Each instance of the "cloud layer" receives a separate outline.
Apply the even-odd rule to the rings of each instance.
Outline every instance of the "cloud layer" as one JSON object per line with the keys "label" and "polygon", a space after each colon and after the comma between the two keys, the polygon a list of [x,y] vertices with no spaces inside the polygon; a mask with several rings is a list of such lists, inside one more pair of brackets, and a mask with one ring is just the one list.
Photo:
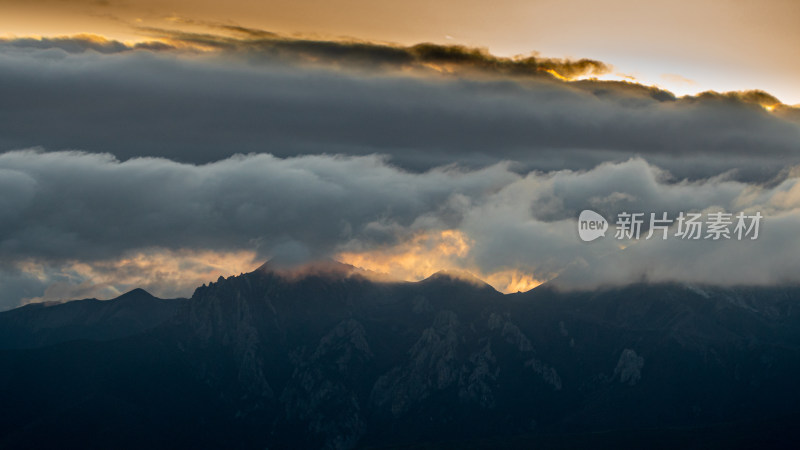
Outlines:
{"label": "cloud layer", "polygon": [[[163,296],[186,295],[201,281],[249,270],[267,258],[304,259],[331,257],[407,279],[419,279],[439,269],[468,270],[506,291],[528,288],[546,279],[568,290],[646,280],[722,284],[797,283],[800,188],[796,166],[800,163],[800,115],[764,92],[710,93],[680,99],[665,91],[631,83],[563,80],[608,69],[600,62],[495,57],[481,50],[423,44],[413,47],[291,38],[239,27],[215,26],[228,34],[191,34],[149,29],[163,41],[131,45],[90,36],[0,40],[0,233],[0,309],[32,301],[88,296],[110,297],[138,285]],[[611,218],[621,212],[760,212],[766,216],[758,241],[659,241],[620,242],[610,237],[587,244],[577,239],[576,218],[587,207]]]}
{"label": "cloud layer", "polygon": [[[140,44],[138,48],[90,37],[6,40],[0,47],[0,151],[39,146],[49,150],[75,149],[112,154],[122,159],[154,155],[184,162],[205,163],[225,159],[236,153],[263,152],[285,157],[302,154],[388,154],[394,163],[419,172],[452,162],[479,168],[505,160],[514,161],[521,170],[588,169],[603,161],[623,161],[637,154],[681,177],[701,178],[736,169],[740,178],[766,180],[787,165],[799,163],[800,121],[794,109],[774,103],[778,101],[764,93],[707,94],[679,99],[668,92],[630,83],[591,81],[564,82],[550,75],[548,70],[570,74],[605,70],[601,62],[497,58],[475,49],[429,45],[402,47],[364,43],[316,41],[278,37],[248,29],[239,37],[161,32],[170,44]],[[216,50],[197,54],[199,44]]]}
{"label": "cloud layer", "polygon": [[[26,295],[3,300],[8,307],[22,297],[42,297],[45,286],[59,280],[78,286],[85,281],[142,280],[182,252],[185,261],[199,260],[190,252],[200,252],[237,262],[235,270],[275,256],[303,258],[337,257],[373,270],[394,266],[405,278],[420,278],[442,268],[468,270],[502,284],[501,289],[519,285],[522,274],[529,280],[557,279],[564,288],[585,288],[643,280],[725,284],[764,284],[797,282],[798,241],[795,236],[800,224],[800,185],[796,174],[789,173],[780,181],[764,186],[718,177],[694,181],[674,181],[669,174],[641,159],[602,164],[590,170],[518,173],[502,162],[479,170],[441,168],[419,173],[403,170],[378,157],[306,156],[284,159],[265,154],[241,155],[201,166],[156,158],[141,158],[121,161],[109,155],[69,152],[18,151],[0,155],[0,256],[4,277],[16,279],[11,285],[27,286]],[[610,237],[588,244],[578,240],[576,218],[584,208],[594,209],[612,220],[620,212],[668,212],[672,218],[682,211],[760,211],[765,217],[758,241],[659,241],[620,242]],[[187,279],[194,283],[193,270],[186,262]],[[147,261],[131,265],[119,262],[128,260]],[[156,291],[166,284],[152,283]]]}

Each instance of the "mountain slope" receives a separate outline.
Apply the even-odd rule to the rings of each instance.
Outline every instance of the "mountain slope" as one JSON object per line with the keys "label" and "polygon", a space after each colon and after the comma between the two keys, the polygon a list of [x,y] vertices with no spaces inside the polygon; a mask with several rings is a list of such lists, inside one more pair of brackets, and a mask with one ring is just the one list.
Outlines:
{"label": "mountain slope", "polygon": [[112,300],[102,301],[94,299],[78,300],[55,304],[34,303],[12,310],[0,313],[0,349],[28,348],[45,346],[77,339],[108,340],[138,334],[161,324],[175,315],[184,299],[161,300],[141,289],[135,289]]}
{"label": "mountain slope", "polygon": [[[796,313],[800,292],[797,287],[725,289],[676,285],[637,285],[595,292],[563,293],[544,286],[524,294],[502,295],[488,286],[454,274],[438,274],[416,284],[379,281],[346,265],[329,265],[290,270],[268,267],[200,287],[172,318],[156,328],[123,339],[101,342],[78,341],[39,349],[0,352],[0,407],[10,419],[0,429],[0,444],[34,443],[45,445],[64,439],[91,436],[90,446],[224,446],[230,448],[330,448],[457,443],[461,448],[482,442],[492,448],[562,443],[610,445],[625,437],[649,446],[652,438],[677,445],[736,429],[751,440],[767,429],[775,446],[789,436],[791,418],[800,415],[800,393],[794,387],[800,368],[800,319]],[[58,373],[62,383],[47,384],[49,373]]]}

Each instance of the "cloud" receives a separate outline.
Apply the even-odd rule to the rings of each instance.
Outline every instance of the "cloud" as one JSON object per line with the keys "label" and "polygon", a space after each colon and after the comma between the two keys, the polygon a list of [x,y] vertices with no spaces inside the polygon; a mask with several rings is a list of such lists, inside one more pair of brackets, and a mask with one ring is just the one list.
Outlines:
{"label": "cloud", "polygon": [[[75,260],[60,264],[31,261],[22,261],[17,265],[21,273],[34,276],[39,282],[40,295],[23,296],[21,302],[25,303],[90,298],[108,299],[116,297],[132,289],[141,288],[156,293],[163,298],[172,298],[190,295],[195,288],[221,276],[225,277],[251,271],[259,265],[254,251],[220,252],[190,250],[144,249],[124,253],[118,258],[88,263],[79,260]],[[10,300],[14,302],[20,302],[18,297]]]}
{"label": "cloud", "polygon": [[[800,183],[796,170],[766,186],[718,177],[692,181],[675,180],[669,173],[641,159],[602,164],[590,170],[517,173],[505,162],[477,170],[449,166],[420,173],[403,170],[376,156],[355,157],[326,155],[280,158],[265,154],[239,155],[210,164],[196,165],[152,157],[121,161],[109,155],[69,152],[18,151],[0,155],[0,196],[6,203],[0,212],[0,273],[29,298],[50,298],[67,293],[114,293],[141,283],[159,295],[189,295],[193,285],[225,268],[244,271],[275,255],[312,259],[332,257],[372,270],[385,271],[405,279],[420,279],[439,269],[465,270],[490,281],[501,290],[523,289],[555,277],[564,288],[586,288],[644,280],[723,284],[770,284],[798,282],[796,270],[800,253],[795,235],[800,221]],[[714,210],[760,212],[766,216],[757,241],[659,241],[619,242],[609,236],[589,244],[578,240],[576,222],[579,210],[593,208],[611,220],[621,211],[670,213]],[[228,261],[216,266],[218,271],[192,268],[212,260]]]}
{"label": "cloud", "polygon": [[664,74],[660,77],[665,81],[678,84],[694,86],[698,84],[695,81],[685,77],[678,74],[673,74]]}
{"label": "cloud", "polygon": [[110,40],[102,36],[90,34],[80,34],[72,36],[52,37],[42,37],[32,38],[28,37],[14,38],[0,38],[0,48],[7,50],[51,50],[55,49],[70,53],[81,53],[92,51],[105,54],[121,53],[136,50],[147,50],[151,51],[174,50],[173,46],[157,41],[143,42],[132,44],[128,44],[115,40]]}
{"label": "cloud", "polygon": [[352,39],[324,39],[282,35],[268,31],[229,24],[197,21],[177,18],[173,21],[180,24],[198,25],[225,34],[192,32],[170,29],[139,27],[141,31],[155,38],[178,45],[220,50],[230,53],[246,54],[251,57],[273,58],[277,56],[298,61],[310,61],[347,66],[375,67],[401,69],[414,68],[434,68],[438,71],[476,73],[565,79],[604,74],[610,71],[610,67],[603,62],[584,58],[578,60],[547,58],[531,55],[511,57],[501,57],[490,54],[486,49],[455,45],[444,45],[429,43],[405,46]]}
{"label": "cloud", "polygon": [[624,285],[633,282],[679,282],[703,285],[742,286],[762,286],[795,285],[800,281],[793,269],[800,261],[797,253],[800,249],[795,236],[800,226],[800,213],[768,215],[757,240],[730,241],[722,244],[712,240],[687,240],[673,239],[665,241],[659,239],[639,242],[621,251],[612,253],[601,259],[579,261],[564,272],[555,284],[566,289],[592,289],[602,286]]}
{"label": "cloud", "polygon": [[[565,289],[586,289],[644,281],[657,282],[673,281],[717,285],[771,285],[800,282],[793,269],[800,262],[798,241],[793,237],[800,215],[798,197],[800,189],[796,175],[787,177],[771,187],[733,181],[718,177],[691,182],[671,180],[670,175],[640,159],[634,159],[623,163],[606,163],[588,171],[562,171],[546,174],[532,174],[506,187],[466,214],[459,228],[476,242],[469,255],[477,266],[494,270],[514,268],[540,279],[555,279],[554,284]],[[578,241],[576,219],[581,209],[592,209],[602,213],[612,224],[620,212],[642,212],[648,220],[651,213],[666,214],[674,220],[680,212],[706,213],[716,211],[762,213],[764,217],[759,239],[738,241],[682,240],[674,237],[676,224],[669,231],[673,237],[665,241],[658,239],[631,241],[613,239],[613,228],[601,239],[588,244]],[[643,238],[648,227],[645,222]]]}
{"label": "cloud", "polygon": [[[589,80],[563,82],[547,74],[551,70],[572,76],[584,70],[602,70],[592,62],[499,58],[477,49],[426,44],[411,47],[275,37],[252,37],[257,30],[247,30],[245,37],[169,33],[172,44],[161,51],[146,50],[163,44],[149,43],[136,46],[85,38],[7,41],[0,49],[0,151],[40,146],[49,150],[75,149],[112,154],[121,159],[152,156],[193,163],[207,163],[227,158],[236,153],[267,152],[283,158],[303,154],[388,155],[393,163],[417,172],[456,162],[468,167],[484,167],[504,160],[516,162],[518,170],[588,169],[604,161],[623,161],[639,155],[679,177],[702,178],[736,169],[738,179],[764,180],[774,176],[787,165],[799,164],[800,120],[794,108],[774,104],[775,98],[760,92],[716,94],[710,93],[679,99],[665,91],[632,83]],[[199,46],[205,38],[216,51],[204,53],[180,48],[177,44]]]}
{"label": "cloud", "polygon": [[[91,36],[0,40],[0,208],[0,308],[63,297],[90,296],[112,297],[131,287],[143,286],[162,296],[190,295],[195,284],[248,269],[273,256],[289,262],[331,257],[407,279],[419,279],[441,269],[469,271],[505,291],[525,290],[547,279],[572,290],[644,280],[721,284],[773,284],[796,282],[799,194],[800,118],[797,111],[764,92],[712,93],[680,98],[662,90],[633,83],[564,79],[606,70],[600,62],[495,57],[480,49],[426,44],[407,47],[361,42],[294,38],[228,25],[213,25],[228,35],[161,32],[167,41],[132,45]],[[765,216],[762,238],[752,242],[619,241],[609,237],[587,244],[577,238],[575,219],[587,207],[611,218],[622,211],[653,212],[761,211]]]}
{"label": "cloud", "polygon": [[27,257],[66,261],[77,254],[100,261],[130,250],[151,246],[170,248],[255,249],[263,258],[275,247],[294,240],[305,244],[315,256],[328,254],[334,246],[357,232],[373,243],[396,239],[396,230],[376,225],[384,218],[392,218],[392,224],[406,228],[426,213],[437,212],[437,219],[443,223],[458,220],[448,216],[448,199],[460,195],[469,198],[499,187],[518,177],[500,165],[469,173],[443,167],[419,175],[398,170],[377,157],[309,156],[285,159],[263,154],[236,156],[218,162],[199,166],[152,158],[134,159],[122,162],[106,155],[71,152],[49,153],[23,151],[0,154],[0,172],[4,173],[1,198],[13,198],[0,214],[1,263]]}
{"label": "cloud", "polygon": [[452,271],[453,275],[465,271],[472,277],[476,277],[493,286],[501,292],[527,291],[543,283],[531,275],[513,268],[497,270],[493,267],[489,273],[472,262],[468,255],[475,243],[461,230],[446,229],[417,231],[408,238],[394,245],[383,246],[373,249],[368,248],[353,252],[349,251],[338,252],[335,256],[336,260],[377,273],[388,274],[396,279],[415,281],[421,280],[441,271]]}

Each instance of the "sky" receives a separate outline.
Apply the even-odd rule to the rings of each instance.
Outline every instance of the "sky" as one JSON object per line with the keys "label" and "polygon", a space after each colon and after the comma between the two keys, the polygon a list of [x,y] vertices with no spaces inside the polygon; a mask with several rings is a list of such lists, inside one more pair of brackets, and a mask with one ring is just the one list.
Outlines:
{"label": "sky", "polygon": [[[397,279],[420,280],[440,270],[467,271],[504,292],[526,291],[546,281],[562,289],[593,289],[641,281],[733,286],[797,283],[800,258],[800,115],[796,76],[799,8],[791,2],[676,2],[664,3],[602,2],[385,3],[377,2],[247,2],[53,1],[23,2],[0,0],[0,255],[0,310],[32,302],[94,297],[111,298],[139,286],[161,297],[188,296],[201,284],[252,270],[267,260],[302,261],[333,259]],[[616,239],[613,228],[620,213],[680,217],[681,213],[762,215],[758,238],[681,239],[678,220],[671,222],[668,239]],[[605,237],[586,243],[579,238],[577,217],[585,208],[601,213],[613,227]]]}
{"label": "sky", "polygon": [[8,35],[69,35],[89,32],[125,41],[149,39],[145,27],[186,27],[188,22],[220,22],[290,34],[333,38],[344,37],[409,45],[421,42],[448,43],[487,48],[494,54],[507,56],[537,52],[544,56],[598,59],[614,66],[614,77],[629,76],[683,95],[708,90],[765,90],[788,104],[800,104],[800,86],[796,81],[800,68],[800,29],[795,25],[800,18],[800,4],[792,0],[753,2],[738,0],[684,0],[658,1],[612,0],[599,2],[588,0],[500,0],[489,3],[474,1],[385,1],[377,0],[319,1],[307,0],[287,1],[133,0],[1,0],[0,29]]}

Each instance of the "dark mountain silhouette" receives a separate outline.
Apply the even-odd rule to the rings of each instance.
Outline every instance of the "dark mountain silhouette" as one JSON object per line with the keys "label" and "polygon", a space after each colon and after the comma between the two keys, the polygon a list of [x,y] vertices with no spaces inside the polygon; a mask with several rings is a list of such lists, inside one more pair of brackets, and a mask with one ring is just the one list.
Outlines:
{"label": "dark mountain silhouette", "polygon": [[111,300],[103,301],[95,299],[76,300],[63,303],[34,303],[9,311],[0,313],[0,349],[40,347],[79,339],[100,340],[107,340],[134,335],[155,327],[174,316],[184,299],[161,300],[141,289],[135,289]]}
{"label": "dark mountain silhouette", "polygon": [[[800,433],[793,431],[800,416],[800,391],[795,387],[800,369],[800,287],[726,289],[672,284],[630,286],[594,292],[560,292],[546,286],[522,294],[502,295],[484,283],[460,274],[440,273],[418,283],[376,281],[372,274],[342,264],[329,262],[291,267],[263,266],[256,271],[199,287],[189,301],[161,302],[142,296],[141,305],[177,304],[175,313],[154,314],[140,332],[78,340],[60,339],[0,352],[0,447],[53,447],[348,448],[361,447],[426,448],[583,448],[587,447],[708,448],[792,447]],[[29,314],[28,321],[54,307],[26,307],[3,314]],[[85,302],[85,318],[111,302]],[[93,324],[76,313],[70,324]]]}

